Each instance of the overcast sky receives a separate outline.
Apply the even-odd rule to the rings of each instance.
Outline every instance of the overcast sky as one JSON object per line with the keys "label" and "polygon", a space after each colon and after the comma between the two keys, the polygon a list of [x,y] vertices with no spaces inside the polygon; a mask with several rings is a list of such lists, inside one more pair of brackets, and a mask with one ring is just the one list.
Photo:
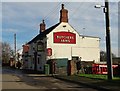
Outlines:
{"label": "overcast sky", "polygon": [[[106,46],[105,45],[105,15],[103,12],[103,8],[99,9],[94,8],[95,5],[98,4],[104,5],[104,1],[105,0],[101,0],[102,2],[58,2],[14,2],[2,2],[2,11],[0,10],[3,13],[0,16],[1,17],[2,16],[2,37],[0,40],[10,43],[12,48],[13,48],[14,43],[13,36],[15,32],[17,35],[17,49],[23,48],[22,47],[22,45],[29,41],[36,36],[39,32],[39,25],[44,18],[45,20],[45,21],[47,28],[48,28],[55,24],[59,22],[59,12],[61,8],[61,4],[63,3],[65,4],[65,8],[68,10],[69,16],[69,23],[80,35],[95,36],[100,37],[101,39],[100,44],[100,48],[101,50],[105,50]],[[117,55],[118,55],[118,3],[116,2],[110,2],[110,14],[111,36],[111,40],[112,52]],[[0,7],[1,9],[1,4]]]}

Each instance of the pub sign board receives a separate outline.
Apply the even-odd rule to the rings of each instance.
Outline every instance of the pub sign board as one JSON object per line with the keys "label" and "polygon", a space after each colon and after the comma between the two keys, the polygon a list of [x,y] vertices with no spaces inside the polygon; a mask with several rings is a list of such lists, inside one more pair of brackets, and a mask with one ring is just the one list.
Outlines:
{"label": "pub sign board", "polygon": [[53,34],[54,38],[53,41],[54,39],[54,43],[58,43],[67,44],[76,44],[76,34],[75,33],[67,32],[56,32]]}

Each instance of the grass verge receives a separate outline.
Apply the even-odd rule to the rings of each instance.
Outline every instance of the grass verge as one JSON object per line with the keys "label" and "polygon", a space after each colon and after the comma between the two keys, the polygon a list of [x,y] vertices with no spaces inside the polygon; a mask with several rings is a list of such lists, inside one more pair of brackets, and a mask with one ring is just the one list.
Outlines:
{"label": "grass verge", "polygon": [[[95,74],[78,74],[77,76],[90,78],[93,79],[98,79],[107,80],[107,75]],[[113,77],[113,80],[120,80],[120,77]]]}

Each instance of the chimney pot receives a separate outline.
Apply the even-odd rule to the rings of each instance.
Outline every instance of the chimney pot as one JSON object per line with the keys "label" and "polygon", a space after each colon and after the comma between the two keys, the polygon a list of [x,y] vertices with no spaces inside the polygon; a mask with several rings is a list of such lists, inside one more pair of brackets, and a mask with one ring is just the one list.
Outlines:
{"label": "chimney pot", "polygon": [[62,4],[62,9],[64,9],[64,4]]}
{"label": "chimney pot", "polygon": [[40,25],[40,33],[45,31],[45,27],[46,27],[44,20],[42,20],[42,23]]}

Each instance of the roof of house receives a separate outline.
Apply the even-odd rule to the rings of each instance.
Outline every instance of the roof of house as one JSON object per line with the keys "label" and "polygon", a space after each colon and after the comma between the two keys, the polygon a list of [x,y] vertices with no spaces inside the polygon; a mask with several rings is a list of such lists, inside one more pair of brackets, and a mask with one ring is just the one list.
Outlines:
{"label": "roof of house", "polygon": [[54,25],[47,29],[43,32],[42,32],[39,34],[37,36],[27,43],[27,44],[31,44],[31,43],[36,41],[40,39],[42,39],[54,29],[61,23],[58,23]]}
{"label": "roof of house", "polygon": [[79,36],[84,37],[95,38],[97,38],[102,39],[100,37],[92,36],[83,35],[79,35]]}

